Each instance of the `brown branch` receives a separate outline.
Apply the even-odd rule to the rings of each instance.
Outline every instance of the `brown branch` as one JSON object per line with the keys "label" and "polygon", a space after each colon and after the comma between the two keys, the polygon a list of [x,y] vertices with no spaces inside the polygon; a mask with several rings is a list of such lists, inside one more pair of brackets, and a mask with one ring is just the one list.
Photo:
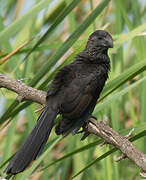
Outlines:
{"label": "brown branch", "polygon": [[[141,170],[141,174],[140,175],[145,178],[146,176],[146,154],[137,149],[137,147],[130,142],[126,136],[122,136],[116,132],[105,123],[105,121],[101,122],[99,122],[93,118],[91,118],[87,126],[87,127],[84,128],[85,134],[83,137],[83,139],[90,134],[93,134],[98,136],[104,139],[105,143],[111,144],[112,145],[119,149],[122,153],[122,155],[120,158],[121,160],[121,157],[124,158],[126,157],[133,161]],[[6,88],[13,91],[17,93],[19,98],[18,99],[22,101],[23,100],[28,100],[42,104],[45,104],[46,94],[46,92],[37,90],[37,89],[30,87],[26,85],[20,81],[9,78],[4,75],[0,74],[0,88]]]}
{"label": "brown branch", "polygon": [[146,177],[146,154],[145,154],[138,149],[137,148],[137,147],[130,142],[126,136],[122,136],[116,132],[111,128],[103,122],[99,122],[93,118],[91,118],[87,127],[86,131],[90,133],[90,134],[94,134],[102,138],[108,144],[110,144],[114,146],[119,149],[122,153],[122,155],[119,160],[120,160],[126,157],[132,160],[141,170],[141,176]]}
{"label": "brown branch", "polygon": [[19,80],[15,80],[6,76],[2,74],[0,74],[0,88],[6,88],[17,93],[18,94],[18,98],[17,98],[19,102],[21,102],[25,100],[27,100],[35,102],[42,104],[45,104],[46,92],[38,90],[34,88],[28,86],[23,83]]}

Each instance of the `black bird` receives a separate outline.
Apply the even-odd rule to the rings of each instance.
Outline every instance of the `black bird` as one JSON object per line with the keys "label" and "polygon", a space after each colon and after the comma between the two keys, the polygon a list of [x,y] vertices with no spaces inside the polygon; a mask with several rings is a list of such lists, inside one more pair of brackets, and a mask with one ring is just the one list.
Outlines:
{"label": "black bird", "polygon": [[91,116],[97,101],[102,90],[108,77],[108,73],[110,69],[110,60],[107,53],[108,49],[113,47],[113,41],[111,35],[107,32],[103,30],[98,30],[91,34],[89,38],[86,46],[84,50],[80,53],[79,53],[75,59],[75,61],[70,64],[63,67],[55,76],[51,84],[50,90],[48,91],[46,101],[46,106],[44,111],[39,117],[36,125],[19,150],[15,155],[5,170],[6,174],[16,174],[23,171],[30,163],[30,162],[38,157],[42,151],[47,141],[54,124],[54,120],[58,114],[62,114],[62,119],[60,123],[56,126],[56,134],[68,135],[70,133],[76,134],[81,127],[86,124]]}

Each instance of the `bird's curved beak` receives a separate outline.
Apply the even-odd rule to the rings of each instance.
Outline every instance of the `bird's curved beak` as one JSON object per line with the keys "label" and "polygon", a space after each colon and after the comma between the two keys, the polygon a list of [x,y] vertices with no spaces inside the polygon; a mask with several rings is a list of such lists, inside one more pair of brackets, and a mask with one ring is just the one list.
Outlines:
{"label": "bird's curved beak", "polygon": [[106,37],[106,44],[108,48],[113,48],[113,41],[112,37],[108,36],[110,37]]}

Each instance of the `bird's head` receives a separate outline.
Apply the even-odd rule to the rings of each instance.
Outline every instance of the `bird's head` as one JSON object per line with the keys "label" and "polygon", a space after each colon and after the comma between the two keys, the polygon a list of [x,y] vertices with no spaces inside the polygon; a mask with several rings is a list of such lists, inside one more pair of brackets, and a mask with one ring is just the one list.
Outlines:
{"label": "bird's head", "polygon": [[113,48],[113,41],[112,36],[106,31],[102,30],[98,30],[94,32],[89,36],[89,37],[86,47],[82,52],[77,55],[80,57],[81,57],[81,59],[87,60],[98,63],[102,61],[102,62],[109,61],[109,59],[107,53],[108,48]]}
{"label": "bird's head", "polygon": [[90,36],[87,43],[87,48],[88,46],[91,47],[95,48],[97,47],[105,49],[112,48],[113,48],[113,41],[112,36],[106,31],[102,30],[98,30],[94,32],[90,35]]}

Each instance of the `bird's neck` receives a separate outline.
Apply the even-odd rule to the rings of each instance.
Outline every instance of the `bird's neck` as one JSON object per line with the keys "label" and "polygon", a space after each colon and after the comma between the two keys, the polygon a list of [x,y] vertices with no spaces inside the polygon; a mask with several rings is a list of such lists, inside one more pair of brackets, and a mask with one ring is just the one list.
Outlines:
{"label": "bird's neck", "polygon": [[90,65],[90,63],[103,65],[107,70],[108,71],[110,71],[110,61],[109,57],[107,53],[108,49],[106,48],[100,47],[96,47],[94,48],[90,48],[92,49],[86,48],[82,51],[82,52],[77,55],[77,60],[82,61],[86,63],[89,63]]}

